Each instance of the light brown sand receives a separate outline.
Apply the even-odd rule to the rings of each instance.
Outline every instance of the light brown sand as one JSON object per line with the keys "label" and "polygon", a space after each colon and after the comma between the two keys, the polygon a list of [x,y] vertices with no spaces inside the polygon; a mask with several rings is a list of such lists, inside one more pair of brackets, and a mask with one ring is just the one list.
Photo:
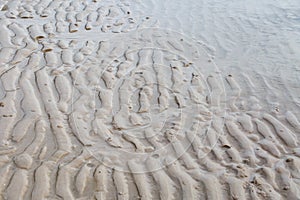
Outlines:
{"label": "light brown sand", "polygon": [[[224,26],[234,27],[230,20],[214,21],[221,26],[219,33],[208,29],[202,36],[210,46],[184,32],[188,22],[179,21],[190,17],[186,13],[181,16],[176,15],[186,6],[193,13],[202,1],[203,27],[209,27],[210,15],[204,0],[194,4],[195,8],[189,8],[192,4],[175,3],[150,1],[146,2],[114,1],[49,0],[31,1],[14,0],[0,2],[0,108],[0,199],[16,200],[23,199],[67,199],[95,199],[99,200],[110,199],[169,199],[214,199],[271,199],[300,199],[300,152],[299,139],[300,135],[299,108],[296,91],[300,91],[300,83],[292,79],[290,83],[284,79],[268,76],[269,71],[263,76],[264,68],[251,71],[248,65],[255,63],[255,54],[247,52],[242,55],[233,44],[232,35],[222,36]],[[280,62],[282,58],[294,58],[286,53],[281,57],[274,54],[267,59]],[[261,62],[262,56],[258,51],[256,65],[269,63]],[[239,61],[229,49],[233,49],[237,57],[243,57],[244,62]],[[292,77],[292,68],[288,68],[285,76]],[[229,66],[243,63],[247,68]],[[165,12],[166,19],[155,14]],[[193,32],[195,24],[188,29]],[[164,24],[170,19],[170,26]]]}

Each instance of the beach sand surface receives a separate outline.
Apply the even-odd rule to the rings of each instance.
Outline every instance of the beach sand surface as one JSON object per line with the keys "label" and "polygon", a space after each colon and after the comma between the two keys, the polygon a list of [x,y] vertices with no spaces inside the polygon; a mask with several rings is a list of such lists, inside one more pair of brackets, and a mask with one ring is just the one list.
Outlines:
{"label": "beach sand surface", "polygon": [[138,199],[187,200],[206,199],[210,200],[277,199],[300,200],[300,2],[296,0],[227,1],[223,0],[161,0],[117,0],[108,1],[96,0],[0,0],[0,199],[15,200],[27,199],[70,200],[133,200]]}

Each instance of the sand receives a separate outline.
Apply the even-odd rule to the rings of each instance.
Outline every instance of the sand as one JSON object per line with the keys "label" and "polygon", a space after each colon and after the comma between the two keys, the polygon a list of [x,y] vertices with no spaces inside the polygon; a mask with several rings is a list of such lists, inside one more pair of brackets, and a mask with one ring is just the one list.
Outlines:
{"label": "sand", "polygon": [[184,200],[203,199],[215,200],[228,199],[286,199],[293,200],[300,199],[300,79],[299,2],[295,0],[284,1],[207,1],[151,0],[147,1],[57,0],[0,0],[0,199],[16,200],[25,199],[41,200],[46,199],[85,200],[143,199]]}

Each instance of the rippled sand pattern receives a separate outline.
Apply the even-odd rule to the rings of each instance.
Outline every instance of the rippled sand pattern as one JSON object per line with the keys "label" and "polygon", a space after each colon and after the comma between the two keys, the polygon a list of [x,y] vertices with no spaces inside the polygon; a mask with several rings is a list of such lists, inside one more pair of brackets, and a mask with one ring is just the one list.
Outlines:
{"label": "rippled sand pattern", "polygon": [[[269,80],[263,76],[263,68],[257,71],[249,69],[224,67],[222,65],[256,63],[261,64],[259,55],[253,60],[243,63],[233,59],[233,54],[227,49],[235,49],[231,35],[224,36],[213,30],[211,36],[209,29],[200,37],[205,43],[192,37],[183,31],[186,25],[180,25],[177,14],[168,27],[163,18],[155,17],[155,13],[165,8],[165,16],[173,16],[173,4],[164,3],[117,0],[111,1],[11,0],[0,3],[0,187],[0,199],[14,200],[27,199],[39,200],[46,199],[127,200],[143,199],[184,200],[203,199],[216,200],[234,199],[238,200],[249,199],[300,199],[300,131],[299,108],[296,91],[300,91],[300,85],[282,84],[275,76]],[[203,27],[209,27],[210,16],[209,12],[201,10],[209,19],[203,18]],[[152,8],[148,16],[140,13],[147,8]],[[191,25],[190,32],[197,32],[197,27]],[[223,28],[229,24],[228,19],[224,19]],[[183,13],[182,19],[193,17]],[[248,52],[245,56],[249,58],[255,57]],[[270,104],[269,98],[279,103]],[[177,11],[181,13],[183,4]],[[191,16],[195,11],[191,7]],[[242,55],[236,50],[236,56]],[[178,22],[178,29],[174,28]]]}

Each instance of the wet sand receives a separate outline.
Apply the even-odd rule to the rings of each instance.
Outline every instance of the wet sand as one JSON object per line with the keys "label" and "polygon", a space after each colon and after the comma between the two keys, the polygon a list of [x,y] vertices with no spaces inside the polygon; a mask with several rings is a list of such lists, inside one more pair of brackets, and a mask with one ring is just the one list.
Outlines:
{"label": "wet sand", "polygon": [[300,199],[300,119],[300,69],[299,51],[300,53],[298,2],[291,0],[286,2],[265,0],[256,2],[196,1],[131,1],[119,0],[113,1],[49,0],[23,1],[19,0],[7,1],[1,0],[0,6],[0,199],[50,199],[98,199],[141,199],[145,200],[154,199],[240,199]]}

